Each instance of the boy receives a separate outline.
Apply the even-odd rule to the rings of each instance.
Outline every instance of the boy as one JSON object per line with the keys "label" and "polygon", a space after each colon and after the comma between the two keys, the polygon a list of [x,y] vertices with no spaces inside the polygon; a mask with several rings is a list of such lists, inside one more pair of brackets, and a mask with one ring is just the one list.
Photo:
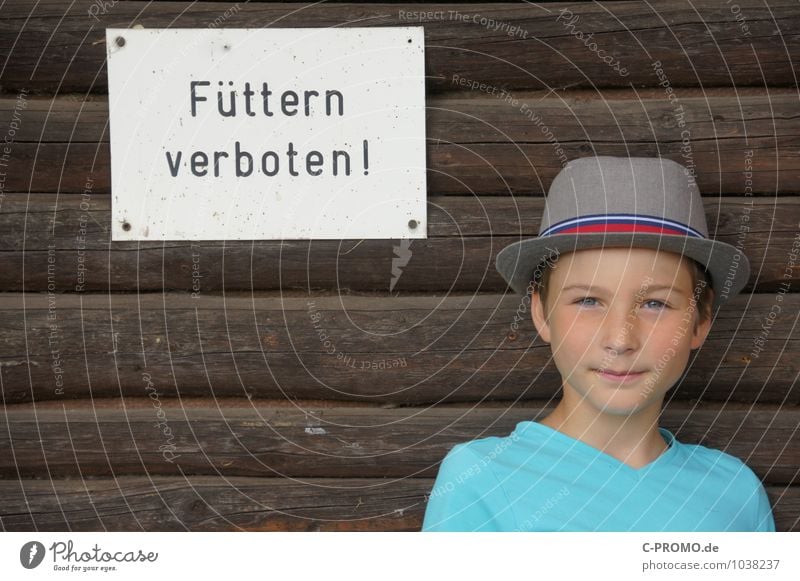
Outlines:
{"label": "boy", "polygon": [[443,460],[427,506],[422,531],[775,531],[775,526],[767,495],[758,477],[738,459],[721,451],[682,443],[657,423],[666,392],[679,381],[692,351],[702,346],[711,327],[712,311],[745,286],[749,273],[748,259],[732,246],[709,239],[702,200],[693,178],[682,165],[667,159],[598,156],[572,160],[556,177],[547,196],[539,237],[514,243],[498,253],[496,268],[515,291],[524,294],[531,288],[531,317],[541,338],[551,345],[554,361],[562,379],[563,397],[553,411],[540,421],[522,421],[508,437],[489,437],[456,445]]}

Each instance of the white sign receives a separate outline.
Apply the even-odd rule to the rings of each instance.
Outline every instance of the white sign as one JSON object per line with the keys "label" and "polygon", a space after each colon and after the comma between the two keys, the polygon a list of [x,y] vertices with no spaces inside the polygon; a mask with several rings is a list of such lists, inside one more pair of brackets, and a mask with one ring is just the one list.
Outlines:
{"label": "white sign", "polygon": [[427,238],[426,193],[424,36],[422,27],[384,27],[376,28],[188,29],[107,29],[112,189],[112,240],[211,240]]}

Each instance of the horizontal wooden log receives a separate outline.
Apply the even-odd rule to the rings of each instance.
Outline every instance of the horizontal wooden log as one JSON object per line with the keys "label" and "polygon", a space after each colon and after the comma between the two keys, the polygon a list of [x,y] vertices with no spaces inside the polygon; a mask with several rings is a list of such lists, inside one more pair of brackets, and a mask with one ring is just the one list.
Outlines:
{"label": "horizontal wooden log", "polygon": [[[543,198],[432,196],[428,201],[429,238],[422,240],[315,240],[164,242],[112,242],[110,231],[111,209],[109,196],[8,194],[0,206],[0,253],[5,268],[0,269],[0,288],[6,291],[98,292],[145,292],[172,289],[204,294],[228,290],[304,290],[363,291],[391,294],[399,292],[504,292],[508,287],[494,267],[497,253],[508,244],[537,235],[544,204]],[[709,230],[716,239],[741,248],[751,263],[751,277],[745,292],[775,291],[785,282],[796,284],[800,279],[800,270],[792,267],[800,232],[800,197],[764,198],[750,197],[704,198]],[[399,256],[408,256],[402,265]]]}
{"label": "horizontal wooden log", "polygon": [[[417,478],[392,481],[373,479],[313,479],[300,483],[285,479],[197,477],[167,478],[129,477],[103,480],[0,481],[0,529],[7,531],[287,531],[420,531],[427,498],[434,480]],[[767,487],[778,532],[800,530],[800,487]]]}
{"label": "horizontal wooden log", "polygon": [[[518,102],[480,93],[464,96],[428,96],[427,101],[427,180],[429,191],[439,194],[542,194],[567,160],[588,155],[662,156],[671,158],[695,170],[700,190],[707,194],[771,194],[800,192],[800,156],[798,152],[800,120],[796,114],[796,94],[768,88],[755,94],[740,94],[737,90],[704,91],[676,89],[674,102],[661,90],[633,90],[608,94],[593,92],[569,92],[557,98],[545,93],[524,93],[512,95]],[[0,98],[0,122],[20,117],[6,172],[5,192],[82,192],[87,189],[94,195],[111,191],[108,138],[108,107],[107,98],[29,98],[21,110],[15,97]]]}
{"label": "horizontal wooden log", "polygon": [[192,477],[168,478],[131,477],[100,480],[32,481],[0,481],[0,531],[185,531],[417,531],[421,528],[426,496],[434,483],[429,479],[403,479],[390,481],[378,479],[311,479],[301,482],[280,478],[246,478]]}
{"label": "horizontal wooden log", "polygon": [[[550,91],[519,91],[507,94],[511,99],[478,90],[464,90],[443,95],[426,95],[426,136],[438,144],[504,142],[546,144],[551,142],[541,127],[546,126],[562,141],[619,141],[633,147],[644,141],[668,142],[681,140],[681,134],[687,129],[694,140],[727,139],[743,136],[745,127],[749,138],[794,135],[800,123],[794,114],[796,91],[792,88],[767,87],[759,88],[697,88],[675,87],[672,100],[662,88],[646,88],[607,90],[570,90],[554,96]],[[17,117],[14,143],[105,143],[109,141],[108,95],[72,94],[53,96],[30,95],[22,99],[18,93],[0,93],[0,123],[7,124]],[[144,119],[148,114],[136,111],[133,116]],[[711,173],[711,169],[699,168],[698,174]],[[754,172],[759,172],[762,168],[755,162]]]}
{"label": "horizontal wooden log", "polygon": [[[82,401],[60,404],[6,406],[0,425],[0,473],[0,478],[118,477],[131,475],[170,476],[192,475],[280,477],[302,478],[334,477],[415,478],[436,476],[439,462],[454,444],[473,439],[510,434],[518,422],[543,417],[551,409],[540,402],[500,406],[383,409],[375,407],[321,407],[308,402],[274,404],[258,401],[169,400],[128,398],[109,402]],[[667,405],[660,424],[672,431],[681,442],[720,449],[743,460],[767,484],[800,484],[797,469],[800,464],[800,410],[794,407],[762,406],[754,408],[708,404],[693,406],[674,401]]]}
{"label": "horizontal wooden log", "polygon": [[[4,2],[4,24],[0,30],[0,57],[5,64],[0,82],[8,89],[26,88],[41,91],[106,92],[105,28],[127,28],[139,24],[147,28],[225,28],[425,26],[427,90],[444,91],[452,87],[453,74],[509,88],[545,88],[654,86],[659,82],[651,63],[660,61],[669,81],[676,86],[794,86],[793,63],[800,59],[800,50],[793,38],[800,28],[800,17],[792,0],[776,0],[743,6],[739,14],[716,0],[670,0],[657,3],[622,2],[588,3],[419,4],[313,4],[299,8],[295,3],[245,3],[234,12],[228,3],[198,2],[117,2],[110,9],[90,12],[93,0],[81,0],[67,4],[54,0],[45,0],[32,4],[23,0]],[[419,16],[420,12],[435,12],[430,16]]]}
{"label": "horizontal wooden log", "polygon": [[[537,338],[525,300],[512,295],[388,297],[326,296],[200,296],[194,300],[189,294],[95,295],[4,294],[0,296],[0,341],[4,346],[0,368],[5,403],[146,395],[149,384],[163,397],[252,397],[274,399],[317,399],[401,405],[552,398],[562,382],[552,361],[551,348]],[[795,330],[800,309],[800,294],[762,294],[736,297],[718,312],[710,335],[675,391],[675,398],[720,401],[799,403],[797,341]]]}

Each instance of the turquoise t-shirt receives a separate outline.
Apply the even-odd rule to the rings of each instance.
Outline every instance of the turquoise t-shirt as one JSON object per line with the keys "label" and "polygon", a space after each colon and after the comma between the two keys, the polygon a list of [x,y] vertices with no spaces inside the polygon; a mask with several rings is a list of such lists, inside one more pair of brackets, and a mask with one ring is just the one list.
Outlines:
{"label": "turquoise t-shirt", "polygon": [[756,474],[736,457],[704,446],[681,444],[665,427],[659,429],[669,447],[654,461],[638,470],[583,442],[537,422],[523,421],[507,437],[491,437],[458,444],[445,456],[430,494],[424,519],[422,531],[674,531],[775,531],[775,525],[766,491]]}

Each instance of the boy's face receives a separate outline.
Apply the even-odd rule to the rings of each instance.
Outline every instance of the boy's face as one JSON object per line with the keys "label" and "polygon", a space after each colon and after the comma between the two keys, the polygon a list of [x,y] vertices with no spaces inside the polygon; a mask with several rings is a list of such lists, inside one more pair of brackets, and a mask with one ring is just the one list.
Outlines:
{"label": "boy's face", "polygon": [[555,363],[562,377],[564,390],[572,390],[600,412],[617,415],[630,415],[654,403],[661,404],[665,393],[675,384],[685,369],[691,350],[702,346],[710,328],[710,319],[693,328],[697,315],[688,260],[675,253],[643,248],[604,248],[581,250],[560,255],[548,283],[547,315],[538,293],[532,295],[532,318],[542,339],[551,344]]}

